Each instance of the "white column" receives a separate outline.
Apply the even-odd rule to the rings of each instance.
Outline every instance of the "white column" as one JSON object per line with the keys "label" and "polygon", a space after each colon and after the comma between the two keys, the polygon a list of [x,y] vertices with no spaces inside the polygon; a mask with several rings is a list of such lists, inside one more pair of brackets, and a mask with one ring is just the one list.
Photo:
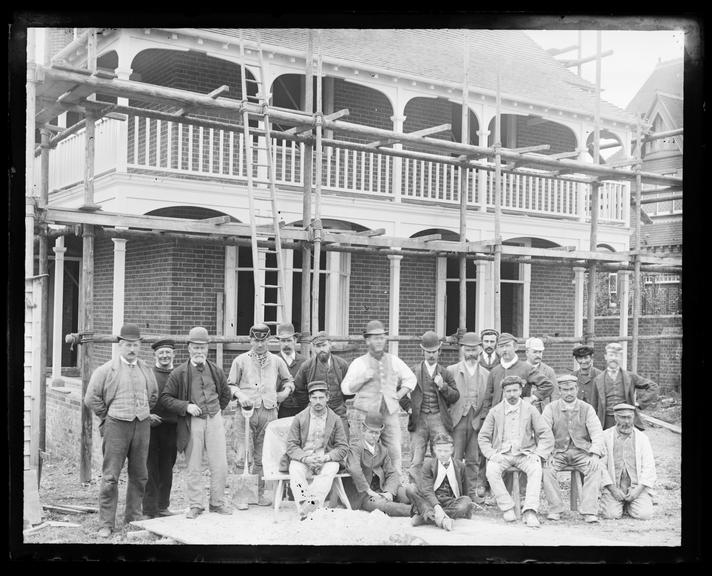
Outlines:
{"label": "white column", "polygon": [[489,261],[484,264],[486,271],[486,280],[484,289],[485,297],[485,310],[486,312],[483,321],[486,328],[495,328],[494,323],[494,284],[493,280],[494,276],[493,270],[494,262]]}
{"label": "white column", "polygon": [[283,284],[283,293],[286,300],[283,307],[277,308],[283,310],[284,317],[291,322],[292,320],[292,302],[293,280],[293,249],[282,249],[282,257],[284,265],[284,278],[280,279]]}
{"label": "white column", "polygon": [[486,296],[487,274],[487,261],[481,260],[476,260],[476,305],[475,322],[476,330],[478,334],[483,330],[488,327],[486,324]]}
{"label": "white column", "polygon": [[446,282],[447,258],[439,255],[436,259],[436,293],[435,297],[436,315],[436,324],[435,331],[440,335],[445,335],[446,325]]}
{"label": "white column", "polygon": [[[396,337],[399,333],[400,291],[400,264],[403,257],[399,255],[387,255],[390,262],[389,305],[389,334]],[[398,342],[391,341],[389,344],[389,353],[396,355],[398,354]]]}
{"label": "white column", "polygon": [[[585,277],[586,268],[582,267],[573,267],[574,275],[575,298],[574,303],[574,336],[579,337],[583,336],[584,293]],[[575,369],[578,367],[574,359],[573,364]]]}
{"label": "white column", "polygon": [[[586,208],[588,204],[587,199],[587,192],[589,188],[588,184],[580,183],[576,183],[577,191],[577,199],[578,203],[577,208],[577,217],[578,221],[582,222],[586,220]],[[591,162],[586,147],[586,143],[587,135],[585,131],[582,131],[580,145],[578,149],[579,154],[577,159],[581,162]]]}
{"label": "white column", "polygon": [[[118,136],[116,166],[117,173],[126,173],[128,160],[128,127],[129,117],[125,116],[126,120],[119,125]],[[122,68],[120,65],[116,70],[117,78],[123,80],[129,80],[133,70],[130,68]],[[117,104],[128,106],[129,102],[129,98],[117,97]],[[135,139],[139,136],[134,135]]]}
{"label": "white column", "polygon": [[[114,270],[113,279],[112,334],[118,334],[124,322],[125,282],[125,269],[126,239],[118,238],[112,238],[114,245]],[[112,344],[112,358],[116,359],[118,355],[118,344]]]}
{"label": "white column", "polygon": [[236,336],[237,304],[237,246],[225,246],[225,265],[224,288],[224,304],[223,309],[224,319],[223,334],[226,336]]}
{"label": "white column", "polygon": [[53,335],[52,340],[53,344],[52,357],[52,381],[61,379],[63,330],[62,322],[63,314],[64,255],[66,252],[64,245],[64,236],[58,236],[53,249],[55,256],[54,290],[53,305]]}
{"label": "white column", "polygon": [[[478,171],[477,186],[479,206],[479,211],[486,212],[486,204],[487,196],[486,191],[487,175],[487,171],[483,170]],[[490,131],[486,129],[482,129],[477,131],[479,139],[478,145],[481,147],[487,147]]]}
{"label": "white column", "polygon": [[530,310],[531,280],[531,264],[520,264],[520,271],[523,282],[522,291],[523,289],[522,298],[522,337],[529,338]]}
{"label": "white column", "polygon": [[341,317],[340,310],[342,306],[340,295],[340,265],[341,253],[333,251],[328,251],[326,259],[327,274],[326,317],[325,328],[328,334],[333,335],[341,334]]}
{"label": "white column", "polygon": [[[392,173],[392,190],[394,202],[401,202],[402,184],[402,158],[397,156],[393,158],[391,165]],[[390,117],[390,118],[393,123],[393,131],[398,132],[403,132],[403,126],[406,116],[396,114]],[[402,150],[402,143],[394,143],[393,148],[397,150]]]}
{"label": "white column", "polygon": [[[630,283],[631,271],[620,271],[617,273],[619,302],[619,334],[622,338],[628,336],[628,311],[629,313],[628,298]],[[620,341],[623,349],[621,368],[627,369],[627,361],[628,341]]]}

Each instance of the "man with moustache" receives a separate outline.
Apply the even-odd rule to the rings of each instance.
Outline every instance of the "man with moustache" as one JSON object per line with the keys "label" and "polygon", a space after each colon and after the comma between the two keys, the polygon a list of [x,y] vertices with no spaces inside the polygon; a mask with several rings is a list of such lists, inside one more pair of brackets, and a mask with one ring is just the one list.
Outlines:
{"label": "man with moustache", "polygon": [[410,413],[408,427],[410,433],[412,454],[410,472],[412,478],[417,479],[425,456],[426,448],[438,433],[452,433],[452,420],[447,407],[459,398],[459,393],[451,374],[437,362],[441,345],[440,337],[433,331],[427,331],[422,335],[420,345],[424,360],[410,368],[416,376],[416,388],[400,400],[401,407]]}
{"label": "man with moustache", "polygon": [[565,468],[571,468],[583,474],[582,496],[579,511],[588,523],[597,522],[601,475],[600,466],[600,459],[604,452],[602,427],[592,406],[578,398],[578,380],[573,374],[564,374],[557,378],[560,397],[546,406],[542,414],[542,418],[547,426],[551,428],[554,435],[554,451],[543,469],[543,486],[549,505],[548,520],[559,520],[564,509],[564,505],[561,496],[557,473]]}
{"label": "man with moustache", "polygon": [[577,377],[578,383],[578,398],[590,404],[592,403],[592,393],[593,381],[602,371],[593,366],[593,359],[594,349],[593,345],[581,344],[578,343],[573,346],[572,354],[579,367],[573,374]]}
{"label": "man with moustache", "polygon": [[[320,331],[313,338],[311,343],[313,348],[314,354],[311,358],[303,363],[297,373],[294,380],[295,389],[293,396],[297,398],[307,397],[307,383],[315,380],[327,382],[329,392],[328,407],[336,413],[341,419],[347,439],[349,439],[349,425],[347,417],[346,398],[341,389],[341,384],[348,369],[348,362],[342,358],[333,354],[331,350],[331,342],[325,331]],[[301,399],[297,402],[301,405]]]}
{"label": "man with moustache", "polygon": [[484,497],[486,490],[486,460],[479,450],[478,435],[485,417],[485,400],[488,372],[483,366],[480,355],[481,347],[479,336],[473,332],[466,332],[460,341],[462,361],[447,367],[448,373],[452,375],[460,396],[449,408],[453,426],[454,450],[454,459],[460,461],[465,460],[465,470],[471,492],[468,496],[475,501]]}
{"label": "man with moustache", "polygon": [[[152,518],[174,515],[169,507],[173,476],[173,469],[177,456],[176,431],[177,423],[177,416],[167,410],[158,402],[151,413],[151,423],[150,442],[147,461],[148,477],[143,503],[143,514]],[[150,345],[154,351],[155,363],[153,369],[157,384],[159,397],[165,388],[169,375],[173,369],[175,341],[171,339],[161,339]]]}
{"label": "man with moustache", "polygon": [[[652,381],[620,368],[623,352],[622,347],[617,341],[606,345],[605,359],[607,366],[606,370],[597,376],[593,381],[591,403],[596,410],[605,431],[615,425],[614,406],[623,403],[636,406],[636,390],[645,390],[653,397],[657,393],[658,385]],[[645,427],[636,407],[634,424],[641,430]]]}
{"label": "man with moustache", "polygon": [[[232,363],[228,378],[228,382],[241,407],[247,410],[255,408],[249,420],[250,437],[245,438],[245,416],[241,410],[236,411],[235,426],[238,446],[236,452],[237,474],[242,474],[248,445],[252,445],[250,452],[253,456],[253,473],[258,475],[258,506],[268,506],[272,502],[265,496],[262,461],[262,453],[266,428],[270,421],[277,420],[278,404],[284,401],[294,389],[293,379],[285,362],[280,356],[270,353],[266,345],[271,331],[266,324],[261,323],[253,326],[249,331],[251,346],[250,350],[237,356]],[[248,504],[243,502],[238,505],[238,510],[248,509]]]}
{"label": "man with moustache", "polygon": [[227,479],[227,458],[225,430],[221,411],[227,406],[232,397],[223,370],[207,358],[209,346],[209,334],[204,327],[196,326],[189,331],[188,338],[189,359],[175,368],[169,376],[166,386],[161,395],[160,402],[166,410],[178,416],[177,433],[177,450],[185,453],[187,465],[186,482],[186,495],[190,508],[185,518],[194,519],[204,511],[203,476],[203,459],[207,456],[210,478],[209,512],[228,515],[233,513],[225,501],[225,491]]}
{"label": "man with moustache", "polygon": [[[302,354],[296,351],[296,336],[294,327],[292,323],[282,323],[277,328],[277,337],[279,341],[280,349],[279,355],[284,361],[287,366],[292,378],[295,378],[298,371],[306,359]],[[278,418],[294,416],[306,407],[308,402],[306,395],[301,403],[294,390],[279,404],[278,413]],[[277,391],[281,392],[282,388]]]}
{"label": "man with moustache", "polygon": [[94,371],[90,379],[84,399],[84,404],[102,420],[99,429],[103,437],[102,446],[103,457],[99,517],[101,526],[98,532],[99,538],[108,538],[115,529],[116,513],[118,501],[118,483],[123,464],[127,461],[128,484],[126,489],[125,524],[141,519],[141,505],[148,476],[146,464],[150,441],[151,412],[158,399],[158,389],[153,371],[147,364],[138,358],[142,338],[136,324],[126,324],[121,327],[118,339],[118,357],[105,363]]}
{"label": "man with moustache", "polygon": [[480,449],[487,459],[486,473],[491,489],[505,521],[510,522],[516,520],[513,500],[505,486],[502,476],[505,470],[514,467],[525,473],[527,478],[526,494],[523,506],[523,522],[530,527],[536,527],[540,525],[536,515],[539,504],[542,474],[541,461],[547,459],[554,445],[554,439],[551,428],[547,426],[536,408],[521,399],[521,392],[526,380],[514,374],[503,378],[502,385],[504,399],[492,408],[486,417],[478,438]]}
{"label": "man with moustache", "polygon": [[602,484],[604,488],[601,498],[601,510],[604,518],[617,519],[626,513],[633,518],[644,520],[652,517],[654,511],[651,492],[656,480],[655,461],[650,443],[646,435],[633,426],[636,411],[633,405],[622,403],[613,407],[615,426],[603,431],[603,440],[606,451],[604,462]]}
{"label": "man with moustache", "polygon": [[482,347],[482,351],[479,357],[479,362],[489,373],[499,362],[499,357],[495,351],[497,342],[499,335],[498,331],[491,328],[488,328],[481,331],[480,336]]}
{"label": "man with moustache", "polygon": [[530,402],[541,412],[541,402],[550,397],[553,389],[553,383],[546,374],[539,371],[527,362],[519,359],[516,351],[517,343],[516,338],[508,333],[502,333],[499,337],[497,343],[497,353],[500,357],[499,364],[493,367],[488,376],[485,412],[492,406],[502,401],[502,382],[506,376],[517,376],[523,379],[524,383],[521,398],[526,402]]}
{"label": "man with moustache", "polygon": [[301,521],[305,519],[313,510],[323,507],[326,498],[332,487],[334,477],[338,472],[340,464],[347,455],[349,448],[340,418],[328,407],[328,385],[323,381],[313,381],[308,384],[309,406],[294,417],[288,434],[286,452],[290,461],[289,465],[290,485]]}
{"label": "man with moustache", "polygon": [[558,395],[558,391],[554,385],[556,382],[556,374],[553,368],[547,364],[543,362],[543,353],[545,349],[543,341],[540,338],[533,337],[526,339],[525,346],[525,355],[528,362],[547,377],[552,384],[552,391],[550,396],[544,398],[539,408],[541,412],[546,404],[550,401],[555,399]]}
{"label": "man with moustache", "polygon": [[368,412],[380,412],[384,419],[384,427],[381,437],[381,441],[388,451],[394,466],[400,472],[402,468],[401,445],[401,431],[399,417],[400,408],[399,400],[416,387],[416,377],[407,365],[396,356],[385,352],[386,339],[383,324],[377,320],[372,320],[367,323],[364,333],[368,352],[352,361],[341,384],[341,389],[344,395],[355,394],[353,409],[354,426],[351,432],[351,441],[360,439],[362,424]]}

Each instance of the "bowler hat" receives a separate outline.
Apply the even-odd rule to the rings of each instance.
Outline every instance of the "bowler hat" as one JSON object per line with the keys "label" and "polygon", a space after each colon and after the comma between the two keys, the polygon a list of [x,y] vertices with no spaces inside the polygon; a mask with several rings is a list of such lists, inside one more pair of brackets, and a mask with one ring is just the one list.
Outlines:
{"label": "bowler hat", "polygon": [[506,344],[510,342],[513,342],[516,347],[517,342],[516,338],[511,334],[509,333],[503,333],[498,337],[497,344],[498,346]]}
{"label": "bowler hat", "polygon": [[537,351],[542,351],[545,349],[543,341],[540,338],[532,337],[527,339],[525,343],[525,348],[531,349]]}
{"label": "bowler hat", "polygon": [[119,340],[136,341],[140,340],[141,338],[139,327],[135,324],[128,323],[123,325],[120,330],[119,337],[118,335]]}
{"label": "bowler hat", "polygon": [[249,337],[259,341],[265,340],[270,334],[270,330],[269,326],[263,323],[258,323],[251,327],[249,331]]}
{"label": "bowler hat", "polygon": [[570,382],[574,382],[578,383],[578,379],[575,375],[571,374],[562,374],[557,376],[557,383]]}
{"label": "bowler hat", "polygon": [[197,326],[192,328],[189,332],[188,337],[188,342],[196,344],[207,344],[209,341],[209,336],[208,332],[206,328],[199,326]]}
{"label": "bowler hat", "polygon": [[310,382],[307,387],[309,394],[316,391],[328,391],[328,387],[326,382],[324,381],[315,380]]}
{"label": "bowler hat", "polygon": [[381,321],[377,320],[370,320],[367,324],[365,329],[363,333],[364,337],[375,335],[381,335],[386,333],[383,325]]}
{"label": "bowler hat", "polygon": [[378,412],[370,412],[366,414],[365,419],[363,423],[365,427],[375,430],[382,430],[384,427],[384,420],[382,415]]}
{"label": "bowler hat", "polygon": [[617,352],[621,352],[623,348],[621,344],[617,342],[613,342],[608,344],[605,348],[606,352],[610,351]]}
{"label": "bowler hat", "polygon": [[440,444],[454,444],[453,438],[447,433],[440,432],[436,434],[432,442],[433,446]]}
{"label": "bowler hat", "polygon": [[477,346],[481,344],[481,340],[477,333],[473,332],[466,332],[461,339],[459,343],[462,346]]}
{"label": "bowler hat", "polygon": [[593,355],[594,349],[592,345],[576,343],[573,348],[572,353],[574,357],[579,357],[589,355]]}
{"label": "bowler hat", "polygon": [[312,344],[317,345],[329,341],[329,337],[325,331],[320,331],[313,337],[312,342]]}
{"label": "bowler hat", "polygon": [[480,336],[482,339],[486,335],[493,334],[494,336],[498,338],[500,333],[496,330],[491,328],[488,328],[483,330],[480,332]]}
{"label": "bowler hat", "polygon": [[276,332],[279,339],[283,339],[290,338],[295,336],[295,331],[294,327],[292,323],[283,323],[278,325]]}
{"label": "bowler hat", "polygon": [[157,350],[161,348],[168,348],[175,349],[175,341],[172,339],[162,339],[153,343],[150,347],[154,350]]}
{"label": "bowler hat", "polygon": [[434,352],[440,349],[441,343],[440,339],[436,332],[432,331],[426,331],[422,336],[420,346],[424,351],[430,352]]}
{"label": "bowler hat", "polygon": [[619,403],[612,408],[614,412],[635,411],[635,407],[629,404],[625,403]]}
{"label": "bowler hat", "polygon": [[504,378],[501,383],[501,388],[504,389],[508,385],[517,384],[522,388],[526,382],[525,380],[518,376],[514,375],[511,375]]}

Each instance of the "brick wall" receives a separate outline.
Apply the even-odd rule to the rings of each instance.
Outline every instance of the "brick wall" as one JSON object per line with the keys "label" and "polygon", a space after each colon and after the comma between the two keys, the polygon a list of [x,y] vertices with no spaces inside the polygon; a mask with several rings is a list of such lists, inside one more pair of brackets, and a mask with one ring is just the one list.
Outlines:
{"label": "brick wall", "polygon": [[353,253],[351,259],[351,263],[349,325],[354,333],[361,333],[369,320],[376,319],[380,320],[388,331],[389,303],[389,276],[390,265],[389,261],[384,255]]}
{"label": "brick wall", "polygon": [[[433,98],[417,97],[409,101],[406,105],[404,112],[406,118],[403,131],[407,133],[423,129],[424,128],[446,124],[452,124],[453,120],[452,115],[452,103],[446,100]],[[452,141],[453,137],[452,131],[449,130],[432,135],[432,137]]]}
{"label": "brick wall", "polygon": [[46,40],[49,45],[49,52],[52,57],[73,40],[73,28],[47,28],[47,33]]}
{"label": "brick wall", "polygon": [[[393,124],[390,118],[394,114],[390,103],[384,94],[374,89],[345,81],[341,79],[334,79],[334,111],[349,108],[349,115],[344,119],[349,122],[384,129],[393,129]],[[351,141],[369,142],[369,138],[342,134],[341,138]]]}

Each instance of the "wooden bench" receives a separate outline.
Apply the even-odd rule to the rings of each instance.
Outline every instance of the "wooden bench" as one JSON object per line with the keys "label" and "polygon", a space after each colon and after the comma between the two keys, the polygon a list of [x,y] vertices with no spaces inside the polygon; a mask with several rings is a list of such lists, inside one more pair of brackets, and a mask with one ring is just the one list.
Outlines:
{"label": "wooden bench", "polygon": [[[578,505],[582,475],[581,472],[569,467],[565,467],[558,472],[571,471],[570,508],[573,513],[578,510]],[[519,476],[521,472],[518,468],[510,467],[504,471],[505,474],[512,473],[512,488],[511,495],[514,502],[514,509],[517,519],[521,519],[521,506],[520,485]]]}

